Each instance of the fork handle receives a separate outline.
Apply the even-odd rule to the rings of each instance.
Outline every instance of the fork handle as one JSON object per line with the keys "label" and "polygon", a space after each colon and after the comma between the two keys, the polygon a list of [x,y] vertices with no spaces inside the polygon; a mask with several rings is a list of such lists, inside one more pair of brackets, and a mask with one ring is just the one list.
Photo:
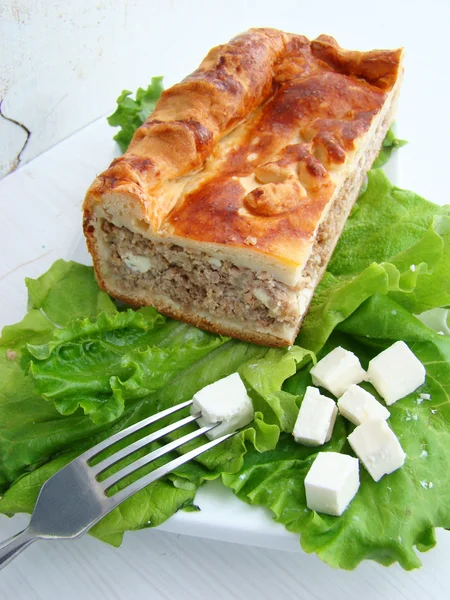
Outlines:
{"label": "fork handle", "polygon": [[25,529],[7,540],[0,545],[0,570],[10,562],[14,558],[27,547],[37,539],[36,537],[29,533],[27,529]]}

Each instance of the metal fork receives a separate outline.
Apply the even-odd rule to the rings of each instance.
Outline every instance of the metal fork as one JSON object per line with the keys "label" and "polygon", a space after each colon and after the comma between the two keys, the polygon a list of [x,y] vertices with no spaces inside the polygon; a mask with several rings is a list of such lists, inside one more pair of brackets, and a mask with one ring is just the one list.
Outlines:
{"label": "metal fork", "polygon": [[162,411],[139,422],[115,434],[91,448],[66,465],[45,482],[40,491],[28,527],[0,545],[0,570],[23,550],[37,540],[74,539],[83,535],[98,521],[126,499],[143,488],[171,472],[178,467],[231,437],[235,432],[224,435],[186,453],[145,475],[108,497],[107,492],[126,477],[177,448],[217,427],[221,422],[202,427],[163,446],[136,460],[102,481],[98,481],[98,477],[108,468],[149,444],[200,418],[201,412],[191,415],[153,432],[121,449],[91,467],[88,463],[100,453],[114,444],[152,424],[191,405],[192,399]]}

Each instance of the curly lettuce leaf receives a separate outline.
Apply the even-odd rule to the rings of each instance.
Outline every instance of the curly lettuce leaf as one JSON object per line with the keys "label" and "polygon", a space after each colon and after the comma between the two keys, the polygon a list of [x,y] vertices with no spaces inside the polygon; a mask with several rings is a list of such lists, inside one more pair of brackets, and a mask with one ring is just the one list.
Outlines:
{"label": "curly lettuce leaf", "polygon": [[29,311],[20,323],[4,327],[0,340],[0,492],[13,482],[27,470],[34,468],[81,439],[88,438],[100,428],[82,416],[62,417],[52,403],[43,401],[36,389],[34,379],[25,373],[30,359],[22,355],[26,344],[45,344],[52,339],[58,326],[64,325],[74,316],[87,315],[93,317],[101,310],[111,312],[116,310],[110,298],[98,288],[91,268],[72,262],[58,261],[43,275],[36,280],[26,279],[29,295]]}
{"label": "curly lettuce leaf", "polygon": [[243,365],[239,372],[244,379],[249,385],[249,393],[252,399],[255,410],[260,410],[264,415],[265,422],[277,425],[281,431],[292,433],[299,409],[299,398],[287,392],[282,390],[283,382],[296,373],[298,366],[306,363],[315,362],[315,355],[310,351],[294,346],[288,353],[275,349],[270,349],[264,357],[254,361],[250,361]]}
{"label": "curly lettuce leaf", "polygon": [[103,311],[109,314],[117,312],[114,302],[106,293],[101,290],[92,274],[92,269],[77,263],[60,259],[56,261],[48,271],[36,279],[26,278],[25,282],[28,290],[28,310],[36,309],[42,312],[53,325],[61,327],[66,325],[70,320],[79,319],[93,318]]}
{"label": "curly lettuce leaf", "polygon": [[116,127],[120,127],[120,131],[113,138],[119,145],[122,152],[125,152],[131,140],[136,129],[143,124],[154,109],[155,105],[163,90],[163,77],[153,77],[147,89],[139,88],[136,93],[135,99],[131,98],[132,92],[124,89],[117,99],[117,107],[114,113],[107,118],[109,125]]}
{"label": "curly lettuce leaf", "polygon": [[[358,274],[373,263],[392,262],[392,258],[412,248],[419,243],[431,227],[441,236],[440,225],[435,221],[450,214],[450,205],[440,206],[426,200],[413,192],[401,189],[393,185],[382,170],[373,170],[368,172],[368,185],[365,192],[359,197],[348,220],[328,266],[327,271],[337,277]],[[424,261],[419,257],[415,264]]]}
{"label": "curly lettuce leaf", "polygon": [[153,309],[147,308],[137,311],[130,310],[112,315],[101,313],[96,320],[72,321],[63,329],[57,330],[49,343],[42,345],[26,345],[32,359],[28,371],[35,380],[38,392],[46,400],[52,401],[60,414],[71,415],[80,407],[97,424],[107,423],[120,417],[124,410],[125,404],[144,397],[168,383],[172,377],[220,345],[226,342],[225,338],[197,330],[195,335],[181,345],[174,344],[169,347],[161,347],[154,344],[153,336],[165,324],[165,318]]}
{"label": "curly lettuce leaf", "polygon": [[387,294],[413,313],[419,313],[433,308],[450,306],[450,206],[439,206],[429,202],[414,193],[399,189],[391,184],[382,170],[369,171],[367,189],[360,197],[347,223],[323,278],[316,291],[296,342],[300,346],[319,352],[336,326],[347,318],[366,300],[376,293]]}
{"label": "curly lettuce leaf", "polygon": [[[299,398],[293,394],[283,392],[281,388],[286,380],[295,373],[298,365],[313,357],[311,353],[295,346],[290,349],[271,349],[259,346],[248,345],[252,351],[253,357],[246,352],[246,358],[236,368],[243,380],[252,399],[255,410],[255,418],[251,425],[224,443],[214,448],[206,454],[198,457],[197,462],[206,467],[209,471],[226,472],[235,472],[241,468],[248,443],[259,452],[264,452],[272,449],[276,446],[281,430],[294,426],[292,420],[294,413],[298,412]],[[202,441],[195,441],[183,448],[182,453],[199,445]],[[184,393],[183,399],[192,398],[192,389]],[[174,439],[181,436],[181,432],[175,432],[170,438]],[[242,353],[242,343],[239,343],[237,351]],[[235,354],[237,349],[232,347],[229,349]],[[234,340],[231,344],[237,344]],[[164,401],[163,406],[168,405]]]}

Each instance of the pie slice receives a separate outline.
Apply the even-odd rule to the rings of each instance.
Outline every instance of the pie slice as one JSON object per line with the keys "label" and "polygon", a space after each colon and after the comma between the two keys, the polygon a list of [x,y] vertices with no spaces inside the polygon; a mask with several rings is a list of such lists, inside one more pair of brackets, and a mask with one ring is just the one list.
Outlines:
{"label": "pie slice", "polygon": [[222,46],[213,48],[195,72],[163,93],[150,117],[135,133],[128,150],[93,182],[84,201],[84,230],[100,286],[111,295],[133,306],[151,305],[163,313],[205,329],[252,342],[276,346],[292,344],[354,202],[393,119],[402,73],[402,50],[346,51],[333,38],[323,35],[314,40],[272,29],[252,29]]}

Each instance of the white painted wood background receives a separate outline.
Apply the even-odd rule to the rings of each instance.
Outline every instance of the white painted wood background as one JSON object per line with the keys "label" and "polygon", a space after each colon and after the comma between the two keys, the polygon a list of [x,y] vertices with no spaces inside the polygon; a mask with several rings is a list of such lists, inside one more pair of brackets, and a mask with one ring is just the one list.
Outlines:
{"label": "white painted wood background", "polygon": [[[94,0],[0,0],[0,95],[2,114],[22,124],[32,133],[19,161],[25,163],[77,130],[113,109],[115,98],[123,88],[134,89],[147,83],[152,75],[164,74],[168,85],[173,83],[195,68],[209,48],[252,26],[271,26],[315,36],[323,32],[333,34],[343,46],[365,49],[405,45],[407,70],[399,112],[399,129],[411,143],[402,153],[410,166],[405,185],[437,202],[445,189],[439,176],[448,169],[447,148],[438,151],[436,139],[450,139],[448,44],[450,17],[450,0],[320,0]],[[0,117],[0,177],[13,168],[27,135],[22,128]]]}
{"label": "white painted wood background", "polygon": [[[447,186],[450,90],[448,63],[448,27],[450,23],[450,1],[419,1],[381,0],[373,2],[343,0],[314,2],[279,0],[266,1],[98,0],[47,1],[43,0],[0,0],[0,95],[2,115],[22,124],[31,134],[19,162],[24,164],[81,128],[114,109],[114,100],[122,89],[145,85],[152,75],[165,74],[167,86],[193,70],[210,47],[251,26],[272,26],[313,36],[323,32],[333,34],[343,46],[358,48],[406,46],[407,70],[399,111],[398,132],[411,142],[402,152],[398,182],[441,204],[447,200]],[[397,566],[387,569],[368,562],[352,573],[333,571],[313,556],[183,536],[159,531],[128,533],[122,547],[116,550],[87,537],[78,542],[37,543],[0,574],[0,600],[88,600],[149,598],[154,599],[270,599],[397,600],[442,600],[450,598],[450,533],[438,531],[438,548],[421,556],[425,567],[413,573],[404,573]],[[38,182],[47,181],[36,190],[37,214],[44,194],[52,195],[65,175],[76,197],[89,182],[77,180],[96,151],[93,143],[83,155],[83,138],[79,137],[69,144],[79,163],[72,165],[57,149],[0,183],[0,214],[3,221],[11,214],[18,177],[29,198]],[[61,198],[60,225],[40,242],[39,249],[52,237],[52,253],[18,271],[0,274],[19,297],[24,275],[35,276],[63,252],[62,230],[79,217],[78,200],[70,196]],[[27,135],[25,129],[0,117],[0,177],[14,168]],[[0,537],[10,535],[26,524],[27,517],[18,517],[11,521],[1,518]],[[14,262],[6,225],[0,240],[0,252]],[[21,246],[25,263],[38,250]],[[0,315],[7,298],[0,296]],[[17,303],[18,315],[25,308]],[[15,320],[10,310],[7,319]]]}

